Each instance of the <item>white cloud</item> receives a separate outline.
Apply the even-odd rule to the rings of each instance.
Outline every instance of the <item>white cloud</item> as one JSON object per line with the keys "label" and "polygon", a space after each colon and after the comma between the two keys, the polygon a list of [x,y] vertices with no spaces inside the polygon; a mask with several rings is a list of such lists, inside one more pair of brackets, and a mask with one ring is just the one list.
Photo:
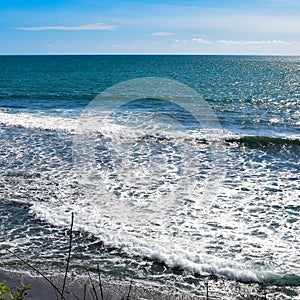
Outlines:
{"label": "white cloud", "polygon": [[178,39],[174,39],[170,47],[173,47],[173,52],[182,53],[193,53],[200,54],[198,53],[209,54],[237,54],[260,55],[271,55],[269,54],[278,55],[298,55],[300,50],[300,41],[293,40],[275,39],[255,39],[251,40],[225,39],[221,40],[206,38],[208,39],[196,38],[197,37],[186,40]]}
{"label": "white cloud", "polygon": [[149,34],[152,36],[170,36],[175,34],[176,33],[168,32],[156,32]]}
{"label": "white cloud", "polygon": [[212,42],[208,40],[200,38],[193,38],[192,41],[203,44],[211,44]]}
{"label": "white cloud", "polygon": [[295,45],[299,43],[297,41],[287,42],[289,41],[277,40],[221,40],[217,43],[228,45]]}
{"label": "white cloud", "polygon": [[248,12],[236,10],[201,10],[198,8],[194,8],[193,11],[187,9],[185,14],[182,13],[175,16],[155,16],[149,17],[143,16],[143,18],[126,20],[127,24],[134,25],[138,22],[139,26],[149,26],[149,24],[154,24],[163,28],[168,28],[167,31],[175,32],[179,33],[183,31],[193,30],[193,32],[200,31],[204,32],[216,30],[222,32],[230,32],[244,35],[249,34],[253,37],[253,34],[275,34],[280,35],[280,38],[287,34],[294,39],[300,32],[300,20],[299,15],[271,15],[271,13],[255,12]]}
{"label": "white cloud", "polygon": [[18,27],[17,29],[30,31],[34,31],[53,30],[71,31],[85,30],[115,30],[119,27],[118,26],[112,25],[106,25],[102,23],[92,23],[94,24],[89,24],[77,26],[44,26],[24,27]]}

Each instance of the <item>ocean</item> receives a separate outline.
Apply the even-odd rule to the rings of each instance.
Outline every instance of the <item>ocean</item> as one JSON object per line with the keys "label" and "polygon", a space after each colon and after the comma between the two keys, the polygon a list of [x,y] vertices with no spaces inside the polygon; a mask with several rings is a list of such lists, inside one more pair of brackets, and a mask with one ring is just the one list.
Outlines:
{"label": "ocean", "polygon": [[[84,267],[95,273],[99,264],[102,276],[108,280],[132,280],[134,284],[202,299],[209,284],[210,299],[239,299],[246,294],[258,299],[300,299],[300,289],[300,57],[242,56],[127,55],[45,55],[41,56],[0,56],[0,247],[10,249],[46,272],[64,271],[68,246],[71,213],[74,212],[74,236],[71,261],[72,271],[80,277]],[[3,250],[0,257],[0,267],[4,269],[22,269],[22,263]]]}

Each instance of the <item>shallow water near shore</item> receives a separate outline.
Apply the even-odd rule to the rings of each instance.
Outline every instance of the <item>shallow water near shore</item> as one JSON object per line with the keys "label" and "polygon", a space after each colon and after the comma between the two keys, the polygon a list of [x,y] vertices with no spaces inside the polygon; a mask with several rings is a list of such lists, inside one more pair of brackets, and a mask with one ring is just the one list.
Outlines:
{"label": "shallow water near shore", "polygon": [[[217,299],[236,299],[239,293],[260,296],[265,293],[271,299],[296,299],[300,294],[299,252],[300,216],[299,140],[300,136],[299,75],[300,60],[296,57],[132,56],[76,56],[30,57],[0,57],[2,84],[0,92],[0,135],[1,175],[0,180],[1,248],[9,248],[49,272],[52,268],[63,272],[68,246],[68,234],[71,212],[75,212],[72,267],[79,276],[83,266],[95,271],[98,262],[105,278],[131,281],[162,290],[175,290],[191,296],[204,296],[205,282],[209,281],[211,295]],[[185,84],[199,93],[210,106],[219,120],[222,131],[221,140],[209,140],[202,128],[195,127],[195,120],[182,112],[180,108],[161,101],[136,101],[118,111],[113,126],[100,125],[97,134],[90,132],[86,141],[93,137],[93,153],[88,153],[89,148],[77,147],[82,137],[78,132],[78,121],[90,103],[98,93],[121,81],[146,76],[165,76]],[[22,266],[15,258],[2,251],[1,264],[5,267]],[[220,179],[214,192],[215,197],[205,198],[215,176]],[[175,115],[187,125],[182,129],[169,115]],[[84,160],[74,161],[74,147]],[[219,161],[215,157],[221,153],[223,158]]]}

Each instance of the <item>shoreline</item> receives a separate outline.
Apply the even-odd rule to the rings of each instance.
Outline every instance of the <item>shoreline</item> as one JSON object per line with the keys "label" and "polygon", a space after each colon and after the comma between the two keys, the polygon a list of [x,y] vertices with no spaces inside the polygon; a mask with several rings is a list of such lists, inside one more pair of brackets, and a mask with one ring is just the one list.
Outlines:
{"label": "shoreline", "polygon": [[[163,300],[180,299],[192,300],[193,299],[205,299],[202,297],[194,296],[190,296],[184,293],[179,293],[178,291],[170,292],[159,291],[159,287],[157,290],[153,287],[142,286],[141,283],[125,280],[113,280],[101,279],[101,284],[103,295],[103,299],[108,300],[132,300],[139,299],[150,300],[159,299]],[[17,287],[24,285],[31,284],[28,294],[33,300],[37,300],[41,299],[46,300],[60,299],[61,295],[41,276],[36,276],[29,273],[32,271],[20,270],[16,271],[0,267],[0,282],[6,281],[7,286],[11,289],[16,290]],[[91,284],[88,276],[82,276],[70,273],[67,278],[64,296],[66,300],[79,299],[95,299],[95,293]],[[61,290],[64,277],[64,273],[58,274],[47,276],[50,281]],[[92,280],[99,300],[102,299],[99,281],[93,276]]]}
{"label": "shoreline", "polygon": [[[82,275],[76,272],[76,268],[71,268],[68,274],[64,294],[65,300],[84,299],[88,300],[92,299],[107,300],[136,300],[140,299],[147,300],[197,300],[216,299],[236,300],[234,299],[260,300],[273,299],[276,293],[274,287],[266,287],[256,284],[249,284],[237,282],[222,278],[211,278],[207,280],[203,280],[201,285],[199,285],[199,294],[197,295],[182,291],[172,287],[151,285],[150,283],[134,280],[120,280],[101,276],[102,298],[98,275],[94,273],[90,273],[97,295],[96,297],[88,275]],[[31,284],[28,294],[32,300],[46,300],[61,299],[61,295],[41,276],[34,275],[30,269],[22,268],[1,265],[0,270],[0,282],[6,281],[8,288],[15,290],[23,285]],[[46,276],[61,291],[64,279],[64,273],[59,269],[46,272],[42,271]],[[300,294],[292,294],[289,296],[299,296]],[[207,287],[209,296],[207,299]],[[284,299],[299,299],[300,298],[291,298]]]}

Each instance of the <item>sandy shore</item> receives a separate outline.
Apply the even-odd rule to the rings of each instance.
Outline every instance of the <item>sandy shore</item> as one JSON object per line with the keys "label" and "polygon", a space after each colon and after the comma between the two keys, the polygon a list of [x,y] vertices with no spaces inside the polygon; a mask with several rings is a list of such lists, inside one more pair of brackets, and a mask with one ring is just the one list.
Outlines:
{"label": "sandy shore", "polygon": [[[136,283],[130,284],[132,283],[126,281],[112,282],[102,281],[102,291],[104,300],[120,300],[151,299],[155,300],[180,299],[206,299],[203,297],[191,297],[185,294],[178,294],[178,292],[171,293],[169,292],[164,293],[157,290],[146,288]],[[0,282],[6,280],[8,287],[12,289],[17,287],[21,287],[21,283],[26,284],[32,284],[28,293],[32,298],[34,300],[47,300],[62,299],[59,294],[43,277],[33,276],[26,272],[14,272],[7,270],[0,270]],[[80,299],[96,299],[88,277],[75,277],[69,276],[67,282],[64,295],[66,300]],[[61,289],[64,277],[63,274],[47,277],[60,289]],[[99,300],[102,299],[98,281],[95,280],[95,287]],[[85,287],[86,285],[86,291],[84,294]],[[127,298],[129,294],[130,298]]]}
{"label": "sandy shore", "polygon": [[[65,300],[83,299],[90,300],[139,300],[207,300],[206,293],[205,282],[209,284],[209,300],[215,300],[220,299],[233,300],[242,299],[249,300],[284,299],[288,300],[295,299],[300,300],[300,287],[277,287],[271,286],[267,287],[263,287],[257,284],[247,284],[219,278],[220,279],[212,278],[207,281],[201,281],[203,283],[199,287],[199,296],[192,296],[184,292],[166,287],[151,285],[151,286],[146,283],[136,281],[132,282],[123,280],[106,279],[102,281],[102,285],[103,299],[101,296],[99,281],[96,274],[91,274],[97,294],[97,299],[95,296],[95,292],[93,292],[89,277],[86,275],[78,275],[78,273],[69,272],[64,294]],[[32,298],[32,300],[50,300],[61,299],[61,295],[41,276],[35,276],[29,271],[25,270],[15,271],[15,269],[6,268],[0,269],[0,282],[6,281],[8,287],[15,290],[16,287],[21,287],[21,284],[32,284],[28,293]],[[64,279],[64,274],[56,271],[55,275],[46,276],[61,291]]]}

